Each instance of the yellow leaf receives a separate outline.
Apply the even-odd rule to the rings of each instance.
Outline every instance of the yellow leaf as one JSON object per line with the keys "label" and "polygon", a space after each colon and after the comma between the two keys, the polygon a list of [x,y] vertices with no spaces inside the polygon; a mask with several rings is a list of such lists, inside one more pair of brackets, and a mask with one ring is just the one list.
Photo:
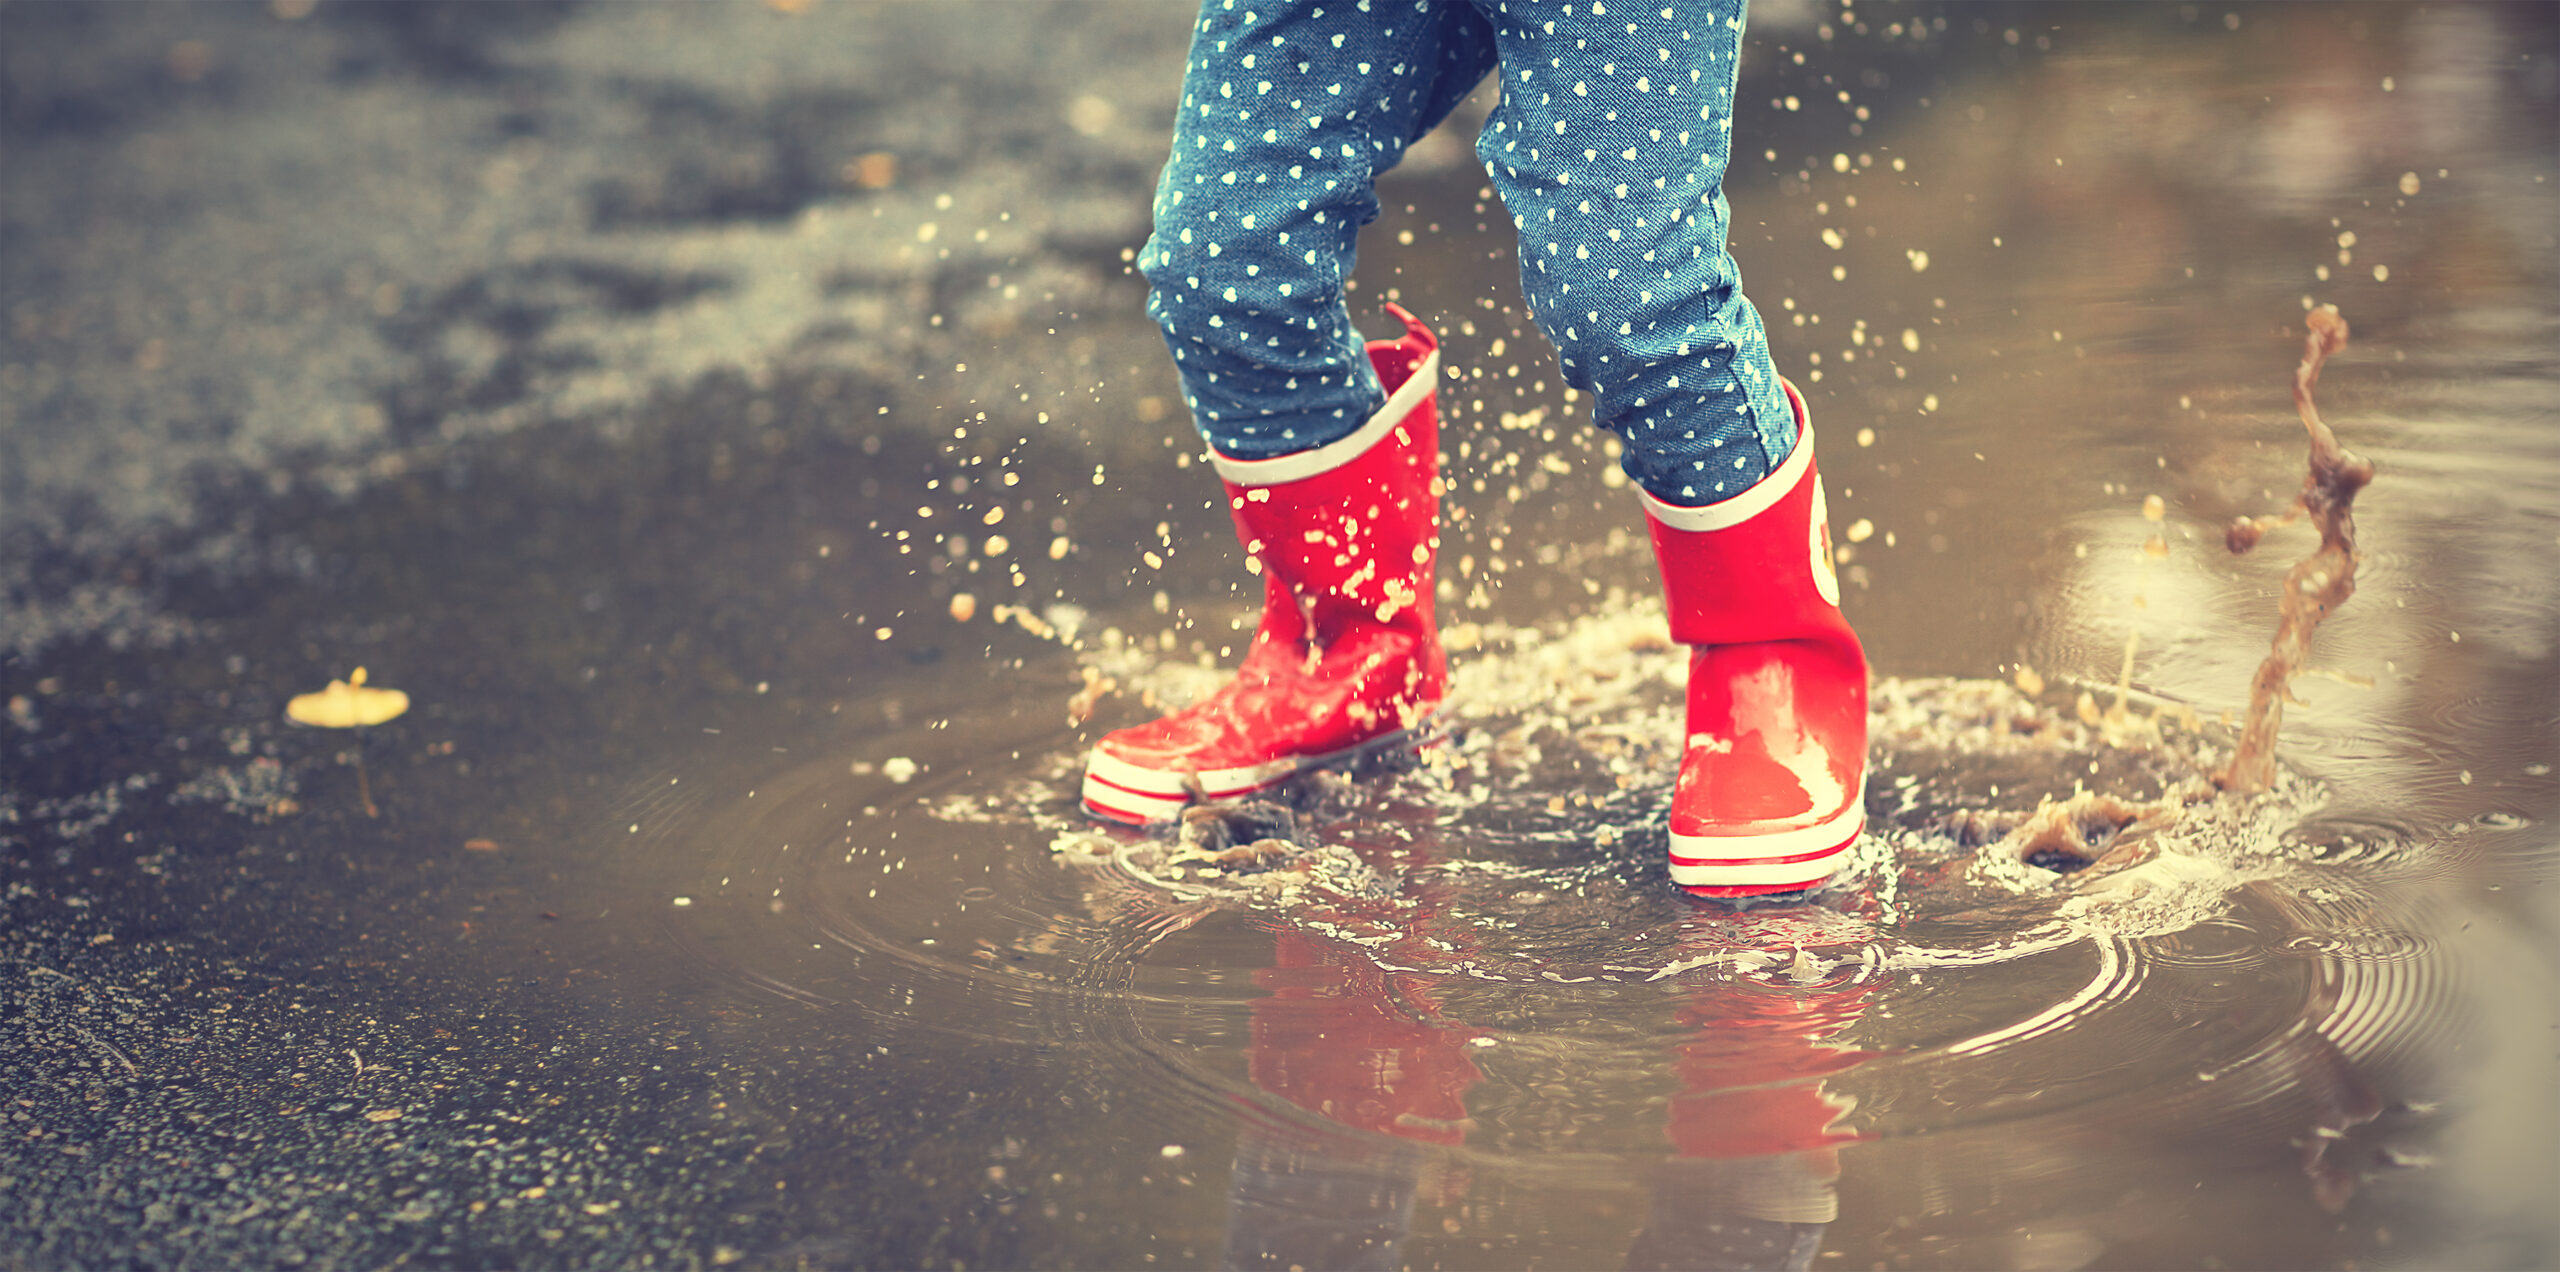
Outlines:
{"label": "yellow leaf", "polygon": [[287,716],[296,723],[325,728],[358,727],[382,723],[402,715],[409,707],[408,695],[398,690],[366,687],[366,671],[359,666],[345,681],[334,680],[321,692],[294,696],[288,703]]}

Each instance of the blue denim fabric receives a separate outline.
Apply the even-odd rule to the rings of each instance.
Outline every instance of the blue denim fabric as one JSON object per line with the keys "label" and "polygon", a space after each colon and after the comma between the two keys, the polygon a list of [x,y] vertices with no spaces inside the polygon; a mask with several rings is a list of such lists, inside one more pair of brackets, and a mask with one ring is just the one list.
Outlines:
{"label": "blue denim fabric", "polygon": [[1190,54],[1172,154],[1155,195],[1155,230],[1138,260],[1200,431],[1220,453],[1247,460],[1297,453],[1347,435],[1384,401],[1343,298],[1359,229],[1379,213],[1373,182],[1498,64],[1503,93],[1475,147],[1519,229],[1523,291],[1570,384],[1593,395],[1595,420],[1625,439],[1625,471],[1665,503],[1696,507],[1741,493],[1789,455],[1796,431],[1757,316],[1726,247],[1728,211],[1720,186],[1729,156],[1742,4],[1728,0],[1206,0]]}

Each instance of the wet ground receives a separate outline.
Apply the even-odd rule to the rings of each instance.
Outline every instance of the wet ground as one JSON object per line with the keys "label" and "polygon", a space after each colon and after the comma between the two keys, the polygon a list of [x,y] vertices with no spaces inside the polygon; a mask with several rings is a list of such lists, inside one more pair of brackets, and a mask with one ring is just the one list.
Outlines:
{"label": "wet ground", "polygon": [[[1363,250],[1361,301],[1396,297],[1447,333],[1452,496],[1442,575],[1459,685],[1442,739],[1415,769],[1300,791],[1282,869],[1216,865],[1073,817],[1070,780],[1085,740],[1207,682],[1243,615],[1242,578],[1129,273],[1185,35],[1184,5],[80,6],[17,0],[0,8],[0,1088],[5,1265],[1147,1266],[2542,1267],[2553,1261],[2560,623],[2555,23],[2540,6],[1759,6],[1730,188],[1744,269],[1818,421],[1847,596],[1880,673],[1871,838],[1855,875],[1800,904],[1734,911],[1675,898],[1659,864],[1677,695],[1632,502],[1519,312],[1506,232],[1457,134],[1414,150]],[[2004,836],[2048,795],[2150,800],[2225,755],[2302,529],[2230,558],[2221,527],[2283,506],[2303,472],[2288,383],[2310,304],[2337,303],[2357,333],[2322,381],[2323,413],[2382,473],[2363,499],[2360,595],[2322,630],[2270,794],[2073,827],[2130,868],[2062,873],[2020,863]],[[361,665],[415,705],[361,733],[291,727],[283,703]]]}

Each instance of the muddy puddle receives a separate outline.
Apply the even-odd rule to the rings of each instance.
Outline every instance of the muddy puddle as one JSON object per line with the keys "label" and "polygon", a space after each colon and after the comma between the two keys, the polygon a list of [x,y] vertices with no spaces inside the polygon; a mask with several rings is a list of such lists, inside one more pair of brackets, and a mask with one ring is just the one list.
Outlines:
{"label": "muddy puddle", "polygon": [[[1411,770],[1296,788],[1283,815],[1295,846],[1271,863],[1086,823],[1073,812],[1078,756],[1044,727],[1004,740],[1024,748],[1014,777],[848,781],[839,756],[761,779],[749,797],[685,811],[642,858],[673,939],[722,975],[866,1039],[881,1027],[1025,1049],[1076,1048],[1148,1098],[1110,1138],[1226,1191],[1225,1252],[1314,1267],[1360,1248],[1380,1266],[1561,1261],[1660,1249],[1667,1266],[1784,1266],[1747,1260],[1681,1262],[1740,1240],[1816,1241],[1834,1257],[1874,1261],[1906,1241],[1947,1265],[2085,1266],[2107,1254],[2168,1261],[2229,1244],[2099,1200],[2166,1175],[2195,1181],[2153,1203],[2168,1214],[2283,1196],[2293,1222],[2252,1231],[2255,1248],[2348,1258],[2374,1240],[2339,1223],[2364,1181],[2432,1164],[2444,1129],[2442,1048],[2477,1031],[2483,986],[2465,982],[2441,898],[2393,879],[2444,848],[2424,836],[2323,823],[2324,791],[2298,775],[2152,829],[2085,813],[2087,839],[2141,838],[2138,863],[2093,879],[1986,850],[2044,802],[2095,789],[2150,796],[2192,782],[2231,737],[2148,700],[2128,725],[2084,724],[2066,687],[2031,696],[2005,681],[1913,678],[1880,682],[1871,833],[1853,873],[1810,897],[1740,909],[1689,902],[1664,885],[1661,816],[1680,738],[1679,659],[1664,656],[1658,610],[1633,602],[1558,629],[1481,630],[1436,745]],[[1132,685],[1174,700],[1198,671],[1104,657]],[[1987,1212],[2026,1224],[2025,1234],[1972,1227]]]}
{"label": "muddy puddle", "polygon": [[[1090,740],[1212,686],[1252,627],[1246,576],[1121,253],[1137,244],[1189,6],[1168,1],[988,30],[968,6],[744,5],[675,36],[646,8],[561,6],[502,21],[472,6],[155,9],[117,28],[68,7],[0,6],[0,37],[62,54],[0,74],[1,210],[0,304],[0,1109],[0,1263],[12,1266],[2420,1268],[2553,1262],[2560,627],[2553,22],[2539,9],[2380,5],[1756,6],[1732,190],[1737,255],[1818,424],[1845,604],[1877,667],[1868,835],[1850,872],[1811,896],[1734,908],[1677,894],[1662,860],[1685,659],[1668,646],[1634,498],[1519,307],[1504,215],[1454,136],[1416,147],[1364,241],[1356,304],[1395,298],[1443,331],[1448,495],[1440,603],[1455,679],[1433,743],[1412,764],[1302,786],[1217,839],[1099,828],[1073,812]],[[2305,427],[2287,380],[2323,304],[2355,323],[2318,377],[2318,416],[2379,474],[2356,496],[2353,600],[2319,615],[2264,768],[2222,792],[2293,567],[2323,536],[2296,522],[2235,556],[2228,527],[2279,512],[2303,484]],[[411,707],[360,731],[294,728],[286,703],[362,667]]]}

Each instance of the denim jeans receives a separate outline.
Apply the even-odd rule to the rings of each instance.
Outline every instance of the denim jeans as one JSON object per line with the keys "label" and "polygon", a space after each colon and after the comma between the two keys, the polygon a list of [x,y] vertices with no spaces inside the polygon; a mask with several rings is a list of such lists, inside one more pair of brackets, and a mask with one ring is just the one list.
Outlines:
{"label": "denim jeans", "polygon": [[1373,183],[1498,65],[1501,96],[1475,147],[1518,228],[1523,291],[1540,326],[1557,348],[1564,381],[1592,395],[1595,421],[1622,436],[1627,474],[1664,503],[1698,507],[1740,493],[1787,458],[1797,431],[1768,350],[1766,332],[1727,249],[1728,208],[1720,187],[1730,151],[1742,0],[1205,0],[1187,67],[1172,153],[1155,195],[1154,232],[1138,260],[1198,427],[1216,451],[1243,460],[1294,454],[1346,436],[1384,401],[1343,296],[1359,229],[1379,213]]}

